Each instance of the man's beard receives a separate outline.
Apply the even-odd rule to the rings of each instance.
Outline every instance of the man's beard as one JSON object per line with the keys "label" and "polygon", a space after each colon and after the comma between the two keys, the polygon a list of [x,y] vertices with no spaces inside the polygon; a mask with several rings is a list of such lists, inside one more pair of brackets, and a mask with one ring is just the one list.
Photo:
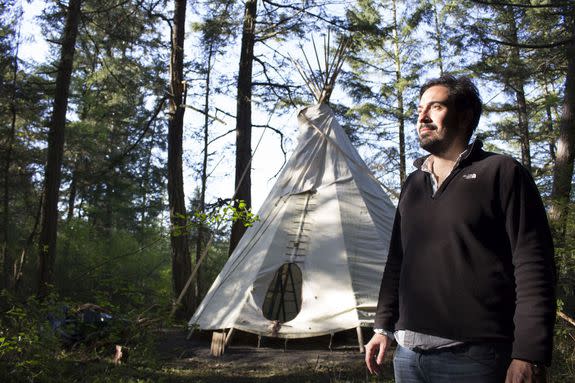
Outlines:
{"label": "man's beard", "polygon": [[433,132],[437,130],[437,125],[430,123],[428,124],[422,124],[422,126],[428,126],[431,130],[423,136],[419,135],[420,147],[430,153],[434,155],[439,155],[445,153],[449,148],[452,142],[447,131],[443,137],[438,137],[432,134]]}

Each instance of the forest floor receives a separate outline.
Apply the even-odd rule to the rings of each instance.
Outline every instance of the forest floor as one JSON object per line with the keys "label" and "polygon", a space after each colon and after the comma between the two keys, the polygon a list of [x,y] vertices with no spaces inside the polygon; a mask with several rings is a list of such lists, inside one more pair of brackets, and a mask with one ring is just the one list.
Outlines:
{"label": "forest floor", "polygon": [[[187,332],[183,327],[175,328],[150,329],[143,332],[140,338],[126,338],[121,363],[115,364],[113,360],[116,341],[109,339],[98,346],[81,346],[52,354],[48,351],[36,359],[20,360],[18,364],[0,359],[0,381],[13,383],[24,382],[141,383],[169,382],[220,383],[234,382],[245,383],[313,383],[317,382],[336,383],[354,383],[393,382],[393,369],[390,357],[386,358],[380,376],[371,376],[364,365],[364,354],[359,353],[355,331],[336,334],[333,339],[331,352],[329,348],[330,336],[301,340],[291,340],[286,344],[281,339],[262,338],[261,347],[257,347],[257,336],[241,333],[236,334],[222,356],[216,358],[210,354],[211,334],[207,332],[194,333],[191,339],[187,340]],[[574,348],[572,342],[560,342],[556,345],[554,365],[550,368],[548,382],[571,382],[574,375],[573,354]],[[363,339],[368,339],[369,333],[366,328]],[[391,349],[388,355],[394,355]]]}
{"label": "forest floor", "polygon": [[393,382],[391,362],[387,361],[386,367],[380,377],[370,376],[364,364],[364,355],[358,351],[357,341],[349,335],[334,339],[331,352],[329,348],[329,336],[314,338],[308,342],[291,340],[286,344],[282,341],[265,338],[261,347],[257,348],[257,338],[244,334],[236,335],[222,357],[215,357],[210,354],[210,341],[209,334],[201,334],[186,340],[186,332],[180,329],[164,329],[158,334],[157,355],[161,367],[157,372],[156,379],[174,382],[220,383],[227,382],[280,382],[284,383],[327,382],[333,383],[354,382]]}
{"label": "forest floor", "polygon": [[[292,340],[286,343],[264,337],[261,347],[257,347],[257,337],[244,334],[235,335],[232,343],[221,357],[215,357],[210,354],[211,334],[195,334],[190,340],[186,339],[187,332],[183,329],[171,328],[159,330],[156,335],[155,360],[148,366],[132,365],[129,358],[119,366],[107,366],[105,375],[109,378],[101,381],[113,381],[114,377],[123,381],[216,383],[233,382],[246,383],[250,382],[291,383],[322,382],[336,383],[351,382],[393,382],[393,373],[390,360],[386,362],[385,368],[379,377],[369,375],[363,360],[363,354],[359,352],[356,340],[350,342],[349,335],[341,339],[334,338],[332,350],[329,350],[329,337],[314,338],[309,342]],[[84,365],[82,369],[84,377],[96,374],[102,367]]]}
{"label": "forest floor", "polygon": [[[46,352],[45,358],[12,363],[0,359],[0,383],[36,382],[40,383],[65,382],[98,383],[150,383],[161,382],[226,383],[230,382],[249,383],[310,383],[393,382],[393,371],[391,361],[386,359],[381,376],[371,376],[364,365],[364,354],[359,352],[355,330],[337,334],[333,338],[331,352],[329,348],[330,336],[284,342],[280,339],[262,338],[261,345],[257,348],[257,336],[239,332],[234,337],[222,356],[216,358],[210,354],[211,333],[203,332],[197,333],[188,341],[186,328],[153,329],[138,341],[134,339],[122,347],[123,354],[119,364],[114,363],[115,342],[108,339],[98,346],[77,345],[74,349],[63,350],[49,358],[50,352]],[[366,328],[364,339],[370,335]]]}

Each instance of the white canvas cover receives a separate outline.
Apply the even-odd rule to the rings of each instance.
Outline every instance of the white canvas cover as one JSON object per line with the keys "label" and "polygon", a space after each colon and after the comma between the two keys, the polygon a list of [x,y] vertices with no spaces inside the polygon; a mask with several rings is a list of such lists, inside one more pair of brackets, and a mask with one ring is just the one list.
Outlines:
{"label": "white canvas cover", "polygon": [[[248,229],[189,322],[189,326],[207,330],[235,328],[260,335],[287,338],[298,338],[322,335],[357,327],[361,324],[372,323],[381,279],[386,260],[395,208],[356,151],[328,105],[319,104],[304,109],[298,114],[300,137],[296,148],[258,213],[259,220]],[[295,318],[278,326],[277,322],[266,319],[262,311],[265,296],[277,270],[283,265],[291,262],[298,266],[302,274],[300,311]],[[299,246],[294,246],[295,235],[301,240]]]}

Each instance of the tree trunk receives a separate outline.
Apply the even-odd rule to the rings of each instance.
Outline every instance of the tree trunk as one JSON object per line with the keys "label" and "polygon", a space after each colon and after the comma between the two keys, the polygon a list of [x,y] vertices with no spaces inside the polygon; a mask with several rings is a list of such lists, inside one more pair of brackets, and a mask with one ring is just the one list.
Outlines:
{"label": "tree trunk", "polygon": [[38,203],[34,219],[34,224],[32,229],[21,251],[19,260],[16,260],[14,264],[14,284],[13,289],[16,294],[22,285],[23,277],[23,270],[28,256],[27,256],[29,249],[34,246],[34,239],[37,235],[38,226],[39,226],[41,218],[43,203],[42,198]]}
{"label": "tree trunk", "polygon": [[529,127],[528,115],[526,97],[525,99],[524,85],[518,81],[515,91],[517,104],[517,108],[518,124],[521,148],[521,156],[523,165],[531,172],[532,168],[531,163],[530,140]]}
{"label": "tree trunk", "polygon": [[394,50],[394,54],[396,77],[397,113],[399,129],[399,137],[400,183],[402,185],[406,177],[406,164],[405,141],[405,115],[403,93],[403,86],[401,67],[401,59],[399,45],[399,34],[397,18],[396,0],[393,0],[393,20],[394,26],[393,30]]}
{"label": "tree trunk", "polygon": [[[252,67],[254,56],[255,31],[257,4],[257,0],[246,0],[239,70],[238,77],[236,136],[235,199],[244,201],[249,209],[251,206],[251,128]],[[231,254],[246,230],[244,223],[240,221],[233,222],[230,241],[229,254]]]}
{"label": "tree trunk", "polygon": [[437,0],[433,0],[434,23],[435,25],[435,35],[437,54],[437,60],[440,72],[440,76],[444,75],[443,52],[442,54],[443,44],[441,39],[442,33],[442,27],[440,24],[439,16],[437,8]]}
{"label": "tree trunk", "polygon": [[54,283],[53,279],[57,238],[58,210],[58,201],[61,176],[61,168],[64,148],[66,116],[75,49],[82,0],[69,0],[66,22],[63,33],[60,61],[57,74],[54,101],[48,136],[48,156],[45,171],[41,225],[39,244],[39,257],[38,296],[43,297],[49,292],[50,286]]}
{"label": "tree trunk", "polygon": [[[553,137],[553,133],[555,128],[553,122],[553,116],[549,99],[550,97],[548,86],[548,84],[545,80],[545,88],[544,86],[545,94],[545,108],[547,121],[546,122],[546,130],[549,137]],[[548,147],[549,153],[552,163],[556,163],[556,149],[554,141],[550,138],[548,143]]]}
{"label": "tree trunk", "polygon": [[154,143],[151,139],[149,143],[146,147],[146,160],[144,168],[141,187],[142,189],[142,201],[140,209],[141,214],[140,221],[140,230],[141,238],[144,238],[146,227],[147,229],[148,223],[147,209],[148,201],[148,190],[150,190],[150,180],[151,174],[150,174],[152,163],[152,154]]}
{"label": "tree trunk", "polygon": [[511,54],[510,63],[514,68],[513,73],[509,74],[510,77],[509,82],[515,94],[517,105],[516,111],[518,120],[518,131],[520,140],[521,152],[521,157],[523,165],[531,172],[531,161],[529,123],[527,105],[524,88],[526,82],[523,61],[521,57],[520,47],[518,45],[518,28],[513,7],[509,6],[506,10],[510,35],[508,40],[515,45],[511,47]]}
{"label": "tree trunk", "polygon": [[[183,152],[183,120],[185,108],[183,106],[183,67],[184,47],[186,0],[174,0],[174,10],[171,49],[170,80],[169,118],[168,143],[168,193],[170,213],[171,231],[172,265],[172,279],[175,298],[178,297],[185,285],[191,273],[191,263],[188,242],[188,221],[186,213],[184,189],[183,184],[182,156]],[[182,307],[177,310],[176,314],[177,318],[187,318],[193,311],[193,293],[189,290],[181,301]]]}
{"label": "tree trunk", "polygon": [[555,236],[556,244],[559,247],[563,246],[566,236],[567,217],[569,212],[569,208],[575,157],[575,17],[570,16],[572,41],[567,45],[567,70],[561,120],[560,125],[560,134],[557,146],[556,159],[553,176],[553,185],[551,195],[551,202],[550,217]]}
{"label": "tree trunk", "polygon": [[16,135],[17,104],[16,95],[18,68],[18,57],[20,37],[20,32],[18,31],[13,61],[13,72],[11,88],[10,105],[10,110],[11,118],[9,134],[7,138],[7,149],[5,154],[3,174],[3,206],[2,229],[3,233],[2,244],[2,256],[3,270],[2,287],[9,289],[13,289],[14,279],[14,261],[12,255],[13,250],[10,241],[11,236],[10,233],[11,229],[10,218],[10,185],[11,179],[10,174],[10,170],[12,163],[12,157]]}
{"label": "tree trunk", "polygon": [[[201,185],[199,205],[198,208],[201,213],[204,213],[205,207],[207,180],[207,174],[209,142],[209,104],[211,88],[210,80],[211,82],[212,59],[214,51],[213,42],[209,42],[205,88],[204,119],[204,145],[202,166],[201,173]],[[202,221],[200,223],[197,230],[196,253],[195,263],[198,264],[202,255],[203,249],[205,245],[206,229]],[[203,294],[202,276],[205,263],[202,263],[198,268],[194,287],[196,300],[198,303]]]}
{"label": "tree trunk", "polygon": [[75,204],[77,192],[77,185],[78,173],[79,161],[76,162],[72,171],[72,176],[68,193],[68,204],[66,222],[69,223],[71,222],[74,216],[75,208]]}

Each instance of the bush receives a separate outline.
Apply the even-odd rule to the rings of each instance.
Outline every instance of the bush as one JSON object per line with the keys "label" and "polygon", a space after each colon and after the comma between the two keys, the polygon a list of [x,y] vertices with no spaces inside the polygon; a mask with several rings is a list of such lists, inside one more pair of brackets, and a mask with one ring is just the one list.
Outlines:
{"label": "bush", "polygon": [[0,295],[0,376],[9,377],[34,378],[38,371],[51,364],[54,359],[60,351],[60,343],[47,320],[49,313],[57,309],[52,296],[42,302],[32,298],[20,303],[3,289]]}
{"label": "bush", "polygon": [[[3,291],[1,295],[0,338],[0,381],[44,381],[48,382],[65,381],[72,375],[83,376],[83,369],[78,370],[78,363],[84,364],[88,362],[95,365],[102,363],[108,366],[114,365],[116,346],[120,346],[123,352],[120,362],[125,362],[129,355],[130,364],[135,365],[142,364],[147,368],[155,366],[153,355],[153,329],[162,322],[158,318],[167,317],[167,311],[149,311],[145,313],[110,311],[111,318],[106,316],[106,320],[88,320],[86,314],[97,312],[97,305],[80,305],[60,299],[55,294],[42,301],[32,298],[21,302]],[[110,367],[102,367],[100,373],[105,373]]]}
{"label": "bush", "polygon": [[575,375],[575,327],[569,324],[562,319],[558,317],[555,333],[553,363],[550,372],[551,377],[548,381],[552,382],[569,382]]}
{"label": "bush", "polygon": [[148,228],[137,235],[128,231],[119,229],[106,231],[99,230],[81,220],[76,220],[67,226],[63,227],[57,260],[55,277],[60,294],[81,302],[96,302],[107,307],[120,308],[124,312],[134,309],[143,310],[143,306],[150,306],[156,304],[169,305],[171,297],[171,258],[168,235],[161,228]]}

